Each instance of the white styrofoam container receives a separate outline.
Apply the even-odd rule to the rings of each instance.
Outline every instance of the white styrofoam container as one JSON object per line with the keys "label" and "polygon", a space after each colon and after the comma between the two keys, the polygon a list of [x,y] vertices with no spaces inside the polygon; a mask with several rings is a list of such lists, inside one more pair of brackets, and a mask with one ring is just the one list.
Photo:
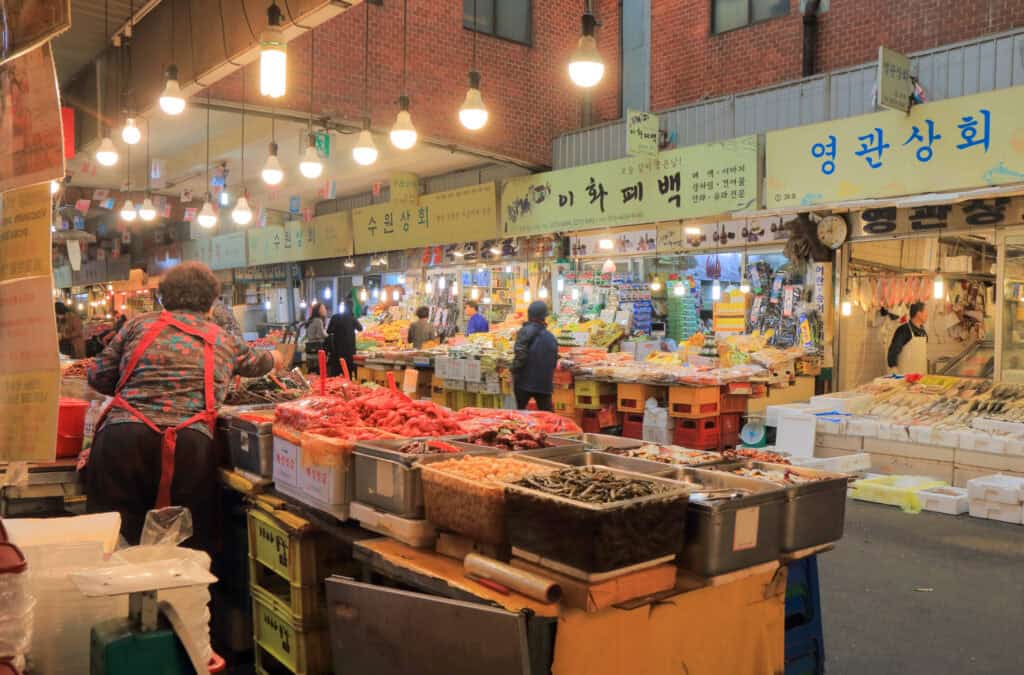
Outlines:
{"label": "white styrofoam container", "polygon": [[879,421],[877,428],[877,438],[885,440],[890,440],[900,442],[910,442],[910,438],[908,428],[902,424],[885,422]]}
{"label": "white styrofoam container", "polygon": [[347,505],[351,501],[353,490],[353,461],[351,453],[346,453],[339,456],[339,462],[324,465],[301,462],[298,468],[298,476],[299,488],[303,493],[322,503],[334,506]]}
{"label": "white styrofoam container", "polygon": [[973,451],[994,454],[1005,454],[1005,437],[993,435],[987,432],[971,430],[964,430],[959,432],[960,448]]}
{"label": "white styrofoam container", "polygon": [[272,475],[275,483],[298,488],[298,469],[301,459],[299,446],[275,435],[273,439],[273,466]]}
{"label": "white styrofoam container", "polygon": [[1005,454],[1013,456],[1024,456],[1024,438],[1014,437],[1007,437],[1005,440],[1005,446],[1004,448]]}
{"label": "white styrofoam container", "polygon": [[1020,504],[1013,505],[1009,504],[992,502],[983,500],[970,499],[969,504],[969,514],[973,517],[990,519],[1008,523],[1021,524],[1024,522],[1024,507]]}
{"label": "white styrofoam container", "polygon": [[869,470],[871,466],[871,457],[869,453],[855,452],[850,454],[831,457],[791,457],[791,463],[796,466],[816,469],[830,472],[848,474],[860,474]]}
{"label": "white styrofoam container", "polygon": [[780,411],[775,445],[792,456],[814,457],[817,419],[812,413],[789,409]]}
{"label": "white styrofoam container", "polygon": [[824,411],[836,411],[854,414],[858,414],[867,410],[873,402],[873,396],[851,391],[849,392],[837,392],[829,394],[812,396],[810,400],[811,405]]}
{"label": "white styrofoam container", "polygon": [[364,528],[395,539],[400,542],[416,548],[432,548],[437,538],[437,532],[434,526],[428,521],[421,519],[413,519],[403,518],[396,515],[379,511],[369,506],[356,501],[350,503],[349,512],[350,517],[359,521]]}
{"label": "white styrofoam container", "polygon": [[846,433],[850,435],[868,437],[877,437],[878,431],[878,423],[876,420],[862,417],[852,417],[847,423],[847,429]]}
{"label": "white styrofoam container", "polygon": [[950,486],[943,486],[922,490],[918,492],[923,510],[953,515],[959,515],[968,512],[969,508],[968,490]]}
{"label": "white styrofoam container", "polygon": [[946,447],[955,448],[960,448],[960,439],[959,432],[955,430],[932,428],[930,439],[930,444]]}
{"label": "white styrofoam container", "polygon": [[816,430],[818,434],[826,434],[839,435],[846,434],[847,416],[835,416],[817,415],[817,428]]}
{"label": "white styrofoam container", "polygon": [[967,486],[968,493],[971,500],[984,500],[990,502],[1009,504],[1020,504],[1024,499],[1024,478],[1000,474],[979,477],[968,481]]}
{"label": "white styrofoam container", "polygon": [[765,406],[765,425],[771,427],[778,427],[780,417],[784,411],[789,411],[806,412],[814,409],[807,403],[788,403],[786,404],[777,404]]}

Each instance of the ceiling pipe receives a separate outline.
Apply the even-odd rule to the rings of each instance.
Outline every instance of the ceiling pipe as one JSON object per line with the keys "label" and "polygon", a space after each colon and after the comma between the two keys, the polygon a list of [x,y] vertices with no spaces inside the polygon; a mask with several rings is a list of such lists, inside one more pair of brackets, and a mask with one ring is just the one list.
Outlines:
{"label": "ceiling pipe", "polygon": [[815,49],[818,30],[818,13],[820,5],[820,0],[806,0],[803,16],[803,39],[802,72],[803,77],[811,77],[815,71]]}

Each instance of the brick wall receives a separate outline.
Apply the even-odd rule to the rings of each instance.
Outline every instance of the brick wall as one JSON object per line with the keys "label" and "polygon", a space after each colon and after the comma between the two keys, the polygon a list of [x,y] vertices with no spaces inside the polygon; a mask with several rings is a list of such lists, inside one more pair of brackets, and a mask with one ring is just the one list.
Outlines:
{"label": "brick wall", "polygon": [[[472,133],[459,125],[457,113],[468,87],[473,33],[462,28],[462,3],[457,0],[439,2],[409,1],[408,88],[413,120],[421,136],[490,152],[538,165],[549,165],[553,137],[579,127],[582,96],[567,76],[567,62],[580,34],[581,2],[567,11],[565,3],[533,0],[532,47],[477,34],[478,67],[482,77],[481,91],[491,117],[486,128]],[[362,116],[364,16],[370,10],[370,70],[369,96],[373,129],[385,131],[394,122],[401,85],[402,53],[402,2],[390,1],[380,6],[358,6],[315,29],[315,113],[356,121]],[[599,28],[599,43],[606,65],[606,76],[594,93],[593,123],[619,119],[619,0],[598,0],[595,10],[605,27]],[[310,35],[303,35],[289,43],[288,93],[281,107],[305,111],[309,105]],[[213,85],[212,97],[233,100],[241,99],[241,73],[236,73]],[[246,68],[248,101],[265,106],[270,102],[258,96],[258,68],[254,65]]]}
{"label": "brick wall", "polygon": [[[799,12],[799,0],[790,0],[789,15],[718,35],[711,35],[711,0],[652,0],[652,109],[659,110],[711,97],[736,93],[800,78],[802,70],[802,18]],[[815,63],[816,73],[858,65],[876,59],[879,44],[904,53],[919,51],[1024,26],[1024,1],[1014,0],[831,0],[830,9],[820,16]]]}

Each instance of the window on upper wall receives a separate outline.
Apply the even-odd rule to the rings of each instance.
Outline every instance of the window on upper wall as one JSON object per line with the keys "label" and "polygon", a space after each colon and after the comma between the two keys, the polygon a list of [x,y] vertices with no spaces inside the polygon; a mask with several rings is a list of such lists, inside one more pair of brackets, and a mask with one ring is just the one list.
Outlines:
{"label": "window on upper wall", "polygon": [[[463,26],[468,29],[527,45],[531,44],[532,0],[463,0]],[[475,4],[476,20],[474,24],[474,3]]]}
{"label": "window on upper wall", "polygon": [[712,33],[721,33],[740,28],[758,22],[773,18],[784,16],[789,13],[789,0],[711,0],[712,6]]}

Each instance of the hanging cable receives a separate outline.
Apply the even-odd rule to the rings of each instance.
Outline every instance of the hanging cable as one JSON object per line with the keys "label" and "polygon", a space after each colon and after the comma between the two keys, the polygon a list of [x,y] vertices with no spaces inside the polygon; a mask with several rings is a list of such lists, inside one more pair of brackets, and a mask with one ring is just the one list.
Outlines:
{"label": "hanging cable", "polygon": [[[188,17],[189,33],[190,51],[193,80],[199,87],[207,88],[207,85],[203,84],[198,78],[199,72],[195,56],[194,45],[194,38],[193,19],[191,6],[192,6],[191,0],[188,1]],[[207,102],[209,105],[209,93],[207,93]]]}
{"label": "hanging cable", "polygon": [[407,94],[407,22],[407,10],[408,0],[403,0],[403,45],[402,78],[402,91],[403,95]]}
{"label": "hanging cable", "polygon": [[364,2],[365,13],[364,38],[364,62],[363,89],[364,117],[369,118],[370,114],[369,110],[368,91],[368,60],[369,38],[369,2]]}

